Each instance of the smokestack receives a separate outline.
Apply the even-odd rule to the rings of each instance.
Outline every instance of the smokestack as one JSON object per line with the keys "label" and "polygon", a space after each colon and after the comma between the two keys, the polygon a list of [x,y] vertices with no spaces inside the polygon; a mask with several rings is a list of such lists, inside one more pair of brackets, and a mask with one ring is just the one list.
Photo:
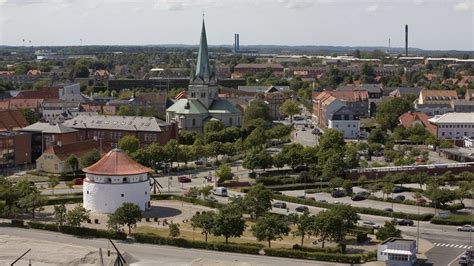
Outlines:
{"label": "smokestack", "polygon": [[238,33],[236,35],[237,51],[240,51],[240,38],[238,37],[240,37]]}
{"label": "smokestack", "polygon": [[408,26],[406,23],[405,28],[405,53],[407,57],[408,55]]}

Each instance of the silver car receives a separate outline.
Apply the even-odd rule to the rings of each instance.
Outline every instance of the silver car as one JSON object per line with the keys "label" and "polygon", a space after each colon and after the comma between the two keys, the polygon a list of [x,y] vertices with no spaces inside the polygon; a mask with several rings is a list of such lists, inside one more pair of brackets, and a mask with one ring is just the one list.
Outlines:
{"label": "silver car", "polygon": [[474,227],[470,225],[464,225],[462,226],[457,228],[457,231],[466,231],[468,232],[473,231],[474,233]]}

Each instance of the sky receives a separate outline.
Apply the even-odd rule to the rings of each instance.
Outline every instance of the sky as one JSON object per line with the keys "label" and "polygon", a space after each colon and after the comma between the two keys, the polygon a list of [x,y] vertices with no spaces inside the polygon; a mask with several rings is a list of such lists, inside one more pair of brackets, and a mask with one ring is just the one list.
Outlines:
{"label": "sky", "polygon": [[209,45],[232,45],[234,33],[240,33],[240,45],[266,44],[271,45],[323,45],[346,46],[387,46],[390,37],[392,47],[404,47],[404,25],[409,24],[409,46],[432,50],[474,50],[474,0],[0,0],[0,45],[22,45],[24,39],[26,44],[35,46],[46,45],[125,45],[198,44],[202,17],[204,11]]}

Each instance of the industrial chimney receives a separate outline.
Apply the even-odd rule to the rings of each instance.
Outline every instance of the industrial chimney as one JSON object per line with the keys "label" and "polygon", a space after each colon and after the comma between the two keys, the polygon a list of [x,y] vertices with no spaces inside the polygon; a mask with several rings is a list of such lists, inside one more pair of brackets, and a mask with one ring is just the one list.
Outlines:
{"label": "industrial chimney", "polygon": [[405,53],[407,57],[408,55],[408,26],[406,23],[405,28]]}

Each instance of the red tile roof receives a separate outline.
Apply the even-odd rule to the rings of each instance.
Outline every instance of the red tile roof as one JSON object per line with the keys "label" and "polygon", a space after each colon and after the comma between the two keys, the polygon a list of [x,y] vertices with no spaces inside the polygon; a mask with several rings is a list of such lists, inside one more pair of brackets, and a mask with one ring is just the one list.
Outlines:
{"label": "red tile roof", "polygon": [[19,99],[59,99],[59,91],[60,87],[43,87],[42,89],[36,90],[31,90],[23,91],[19,92],[17,96],[14,98]]}
{"label": "red tile roof", "polygon": [[21,111],[13,110],[2,110],[4,111],[0,111],[0,131],[9,131],[16,130],[20,129],[29,125],[27,121],[24,117]]}
{"label": "red tile roof", "polygon": [[87,141],[76,142],[63,145],[60,146],[56,145],[50,147],[43,152],[46,154],[52,154],[57,155],[59,159],[63,161],[67,159],[71,154],[79,158],[94,149],[100,150],[100,145],[99,141],[91,140],[85,140]]}
{"label": "red tile roof", "polygon": [[400,116],[399,120],[403,127],[407,128],[411,127],[418,122],[419,123],[428,130],[433,133],[436,133],[436,126],[435,126],[429,122],[429,116],[422,112],[407,112]]}
{"label": "red tile roof", "polygon": [[114,149],[110,151],[97,162],[91,166],[83,169],[84,172],[92,174],[101,175],[117,175],[121,176],[126,175],[135,175],[140,174],[147,173],[151,171],[151,169],[140,164],[129,157],[126,153],[119,149]]}
{"label": "red tile roof", "polygon": [[43,101],[43,99],[10,99],[9,102],[9,108],[10,110],[23,109],[36,109],[40,107]]}

